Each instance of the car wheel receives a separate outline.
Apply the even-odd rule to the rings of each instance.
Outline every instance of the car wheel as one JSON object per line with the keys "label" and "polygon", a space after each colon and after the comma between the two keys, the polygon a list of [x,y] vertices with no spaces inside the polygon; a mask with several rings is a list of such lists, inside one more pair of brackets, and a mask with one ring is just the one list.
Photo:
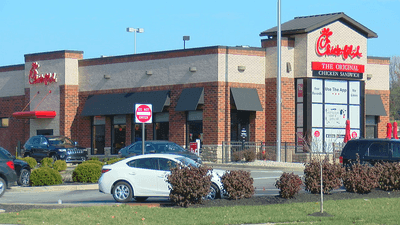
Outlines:
{"label": "car wheel", "polygon": [[57,161],[57,155],[53,154],[52,156],[51,154],[51,158],[53,159],[53,162]]}
{"label": "car wheel", "polygon": [[219,190],[217,186],[217,184],[216,186],[213,182],[210,187],[210,191],[206,197],[207,200],[213,200],[217,198],[218,198],[219,194]]}
{"label": "car wheel", "polygon": [[113,191],[113,195],[114,199],[118,202],[123,202],[123,203],[131,201],[132,197],[132,189],[130,185],[126,182],[124,181],[120,181],[114,186]]}
{"label": "car wheel", "polygon": [[29,186],[30,178],[30,174],[29,170],[25,169],[23,169],[20,171],[20,175],[18,181],[17,180],[18,185],[25,186]]}
{"label": "car wheel", "polygon": [[4,179],[0,177],[0,197],[5,193],[7,186],[7,185]]}
{"label": "car wheel", "polygon": [[147,200],[149,198],[147,197],[135,197],[135,200],[138,202],[143,202]]}

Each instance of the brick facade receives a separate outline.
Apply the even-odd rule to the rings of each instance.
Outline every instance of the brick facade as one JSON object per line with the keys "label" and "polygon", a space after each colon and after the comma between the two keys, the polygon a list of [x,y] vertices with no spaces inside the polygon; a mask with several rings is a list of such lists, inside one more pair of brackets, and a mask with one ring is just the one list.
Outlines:
{"label": "brick facade", "polygon": [[366,94],[380,95],[381,97],[382,102],[387,115],[388,116],[379,116],[377,131],[378,135],[378,138],[386,138],[387,134],[387,123],[391,122],[390,121],[389,114],[390,116],[389,106],[390,106],[389,102],[390,96],[390,91],[378,90],[365,90]]}

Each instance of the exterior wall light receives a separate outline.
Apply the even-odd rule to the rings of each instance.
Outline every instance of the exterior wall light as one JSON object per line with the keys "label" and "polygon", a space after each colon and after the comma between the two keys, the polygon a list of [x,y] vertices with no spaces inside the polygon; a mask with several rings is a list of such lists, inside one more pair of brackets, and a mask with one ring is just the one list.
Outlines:
{"label": "exterior wall light", "polygon": [[246,67],[244,66],[238,66],[238,71],[242,72],[245,71]]}
{"label": "exterior wall light", "polygon": [[112,77],[109,75],[104,75],[104,79],[110,79]]}
{"label": "exterior wall light", "polygon": [[197,70],[197,68],[195,67],[189,67],[189,71],[192,72],[196,72]]}
{"label": "exterior wall light", "polygon": [[367,80],[371,80],[372,78],[372,74],[367,74]]}

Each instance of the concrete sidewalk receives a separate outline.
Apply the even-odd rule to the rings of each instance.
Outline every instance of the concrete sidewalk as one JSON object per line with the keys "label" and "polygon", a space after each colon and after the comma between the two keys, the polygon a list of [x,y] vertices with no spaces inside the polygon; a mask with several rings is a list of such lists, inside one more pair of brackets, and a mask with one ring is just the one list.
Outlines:
{"label": "concrete sidewalk", "polygon": [[[222,163],[218,163],[204,162],[203,164],[212,168],[223,168],[229,170],[243,170],[266,169],[264,170],[273,169],[277,169],[285,172],[304,171],[304,164],[300,163],[292,163],[269,161],[257,160],[253,162],[240,162]],[[96,184],[74,184],[62,185],[46,186],[28,187],[14,186],[6,190],[8,192],[31,193],[57,191],[64,191],[87,190],[99,190],[97,182]]]}

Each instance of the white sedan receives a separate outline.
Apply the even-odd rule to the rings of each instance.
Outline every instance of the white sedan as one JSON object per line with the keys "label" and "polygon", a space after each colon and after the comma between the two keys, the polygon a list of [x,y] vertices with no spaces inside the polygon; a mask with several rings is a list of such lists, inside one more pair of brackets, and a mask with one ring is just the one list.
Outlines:
{"label": "white sedan", "polygon": [[[119,202],[130,202],[134,197],[136,201],[144,201],[149,197],[169,197],[170,191],[170,185],[167,181],[167,176],[171,173],[169,169],[178,166],[193,166],[198,168],[199,164],[189,158],[183,156],[170,154],[148,154],[135,156],[122,160],[110,165],[103,166],[102,170],[102,174],[98,182],[100,192],[113,195],[114,199]],[[212,176],[210,192],[207,196],[207,199],[213,199],[218,198],[226,194],[221,181],[220,178],[225,172],[224,170],[218,170],[214,169],[210,171]]]}

